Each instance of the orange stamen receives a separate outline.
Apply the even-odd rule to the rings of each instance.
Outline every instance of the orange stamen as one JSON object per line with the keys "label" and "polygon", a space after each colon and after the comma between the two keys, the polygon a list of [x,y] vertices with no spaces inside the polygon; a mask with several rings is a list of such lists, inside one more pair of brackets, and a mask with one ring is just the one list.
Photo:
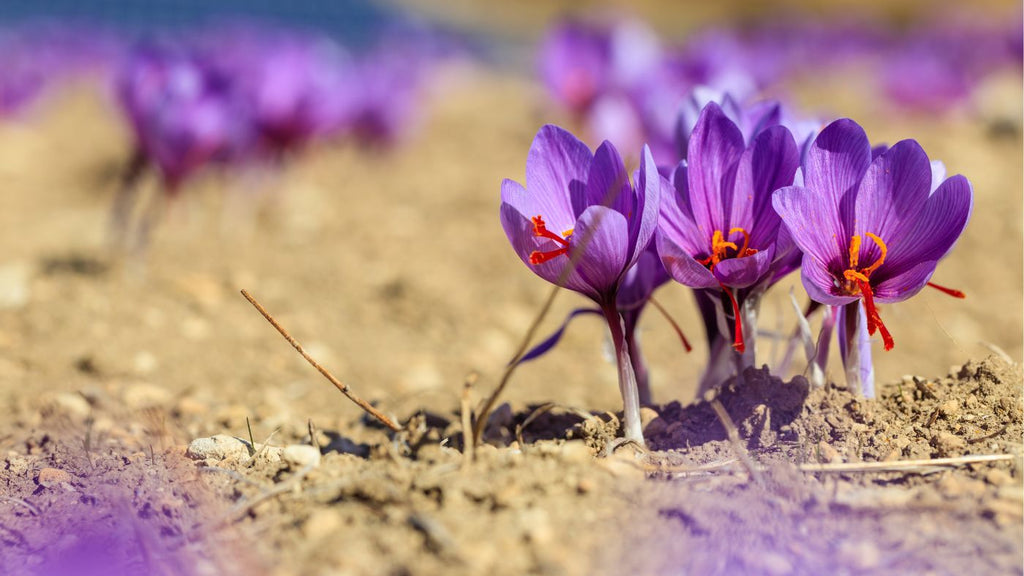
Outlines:
{"label": "orange stamen", "polygon": [[877,236],[867,231],[865,235],[874,241],[880,250],[880,254],[873,264],[868,267],[863,269],[862,271],[866,276],[870,276],[870,274],[879,268],[883,264],[887,254],[887,248],[884,242]]}
{"label": "orange stamen", "polygon": [[[708,267],[713,270],[715,266],[722,261],[731,257],[738,258],[749,256],[757,253],[757,249],[749,249],[750,235],[744,228],[731,228],[727,234],[742,233],[744,237],[742,245],[738,247],[736,243],[728,241],[726,237],[721,230],[715,230],[712,237],[710,255],[704,259],[696,260],[701,264]],[[736,252],[733,256],[729,256],[730,249]]]}
{"label": "orange stamen", "polygon": [[742,329],[742,323],[740,317],[740,312],[738,304],[731,290],[723,284],[720,285],[722,289],[728,297],[732,305],[734,316],[735,333],[733,347],[737,352],[742,353],[745,351],[745,347]]}
{"label": "orange stamen", "polygon": [[949,288],[935,284],[931,282],[928,282],[927,285],[940,291],[950,296],[961,299],[965,299],[966,297],[965,293],[961,291]]}

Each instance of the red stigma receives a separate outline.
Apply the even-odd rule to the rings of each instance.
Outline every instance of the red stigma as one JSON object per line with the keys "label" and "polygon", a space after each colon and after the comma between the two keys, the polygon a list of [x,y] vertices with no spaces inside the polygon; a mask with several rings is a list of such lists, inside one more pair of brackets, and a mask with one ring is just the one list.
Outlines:
{"label": "red stigma", "polygon": [[963,299],[967,298],[964,292],[928,282],[927,285],[944,293],[955,298]]}
{"label": "red stigma", "polygon": [[732,346],[737,352],[742,353],[745,351],[745,346],[738,303],[730,289],[723,284],[719,283],[722,289],[728,297],[732,305],[734,316],[734,342]]}
{"label": "red stigma", "polygon": [[869,283],[858,279],[857,281],[863,297],[867,320],[867,324],[869,335],[873,335],[876,331],[880,331],[883,341],[885,350],[890,351],[894,346],[894,340],[882,321],[873,300],[873,293]]}
{"label": "red stigma", "polygon": [[[530,219],[533,225],[533,235],[537,237],[547,238],[558,243],[562,247],[548,251],[534,251],[530,254],[529,259],[531,265],[538,265],[549,261],[568,252],[569,248],[569,242],[564,238],[548,230],[542,216],[538,215]],[[565,236],[571,235],[573,231],[569,230]]]}

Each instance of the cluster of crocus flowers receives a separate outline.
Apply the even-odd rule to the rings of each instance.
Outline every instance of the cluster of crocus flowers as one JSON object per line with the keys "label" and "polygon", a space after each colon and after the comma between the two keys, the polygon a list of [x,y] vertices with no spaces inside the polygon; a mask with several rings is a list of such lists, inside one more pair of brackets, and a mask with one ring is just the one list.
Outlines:
{"label": "cluster of crocus flowers", "polygon": [[864,130],[850,119],[836,120],[822,131],[808,152],[803,186],[784,187],[774,193],[773,204],[803,254],[801,268],[803,285],[812,300],[836,308],[840,346],[849,384],[869,395],[873,394],[870,346],[870,336],[879,333],[886,351],[895,347],[895,338],[886,327],[878,304],[901,302],[913,296],[929,284],[952,296],[964,297],[960,292],[929,283],[939,261],[948,253],[968,223],[974,197],[969,180],[959,175],[933,183],[933,174],[941,175],[916,141],[906,139],[887,149],[873,151]]}
{"label": "cluster of crocus flowers", "polygon": [[[527,187],[506,179],[502,186],[501,222],[516,253],[533,272],[550,282],[588,296],[598,307],[572,313],[597,312],[606,318],[615,348],[624,407],[624,437],[642,443],[638,406],[650,399],[646,368],[636,338],[638,314],[668,277],[694,290],[707,332],[710,356],[701,387],[712,388],[754,365],[758,309],[763,293],[797,267],[814,307],[826,306],[817,349],[808,353],[812,367],[822,372],[832,332],[836,329],[849,387],[872,395],[871,336],[879,335],[886,350],[894,348],[895,337],[886,327],[879,304],[901,302],[929,285],[958,298],[962,293],[930,283],[930,277],[965,228],[972,206],[972,185],[961,175],[946,178],[943,164],[931,161],[914,140],[872,148],[864,131],[850,119],[830,123],[803,152],[788,128],[778,124],[763,126],[748,136],[714,101],[704,108],[688,140],[687,159],[677,165],[668,179],[658,173],[649,148],[642,148],[640,169],[631,181],[615,148],[607,141],[594,153],[567,131],[547,125],[536,135],[527,160]],[[527,360],[553,348],[569,320],[559,331],[528,353]]]}
{"label": "cluster of crocus flowers", "polygon": [[532,271],[549,282],[575,291],[591,299],[601,311],[609,325],[619,371],[619,384],[624,406],[624,437],[643,444],[639,410],[640,402],[639,391],[626,337],[626,328],[618,307],[618,296],[628,272],[644,255],[653,238],[658,221],[660,196],[663,183],[649,150],[643,149],[639,172],[631,179],[617,150],[606,141],[594,153],[571,134],[555,126],[545,126],[536,135],[527,157],[526,188],[508,178],[502,183],[501,223],[515,252]]}

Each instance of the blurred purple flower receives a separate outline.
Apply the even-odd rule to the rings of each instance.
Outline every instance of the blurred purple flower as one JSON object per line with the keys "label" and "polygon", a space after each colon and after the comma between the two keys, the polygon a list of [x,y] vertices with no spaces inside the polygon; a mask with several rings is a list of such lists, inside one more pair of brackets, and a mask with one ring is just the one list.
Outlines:
{"label": "blurred purple flower", "polygon": [[245,126],[239,117],[239,108],[230,79],[203,62],[198,55],[182,49],[151,46],[142,46],[133,51],[120,71],[117,83],[119,101],[132,126],[139,150],[161,173],[168,192],[175,193],[186,178],[211,161],[228,159],[247,137]]}
{"label": "blurred purple flower", "polygon": [[605,141],[593,155],[588,147],[565,130],[550,125],[542,128],[535,137],[527,159],[526,188],[507,178],[502,185],[501,222],[513,249],[535,274],[554,284],[572,289],[592,299],[603,312],[609,324],[619,366],[620,390],[623,396],[625,438],[642,443],[637,385],[625,341],[624,326],[617,307],[618,292],[627,273],[640,259],[652,239],[657,225],[660,194],[663,183],[648,149],[644,148],[639,171],[632,184],[623,162],[614,146]]}
{"label": "blurred purple flower", "polygon": [[[804,184],[781,189],[773,196],[773,204],[802,252],[802,281],[811,299],[831,306],[850,307],[840,318],[840,335],[849,383],[871,395],[873,383],[862,378],[870,364],[870,343],[857,332],[881,333],[886,351],[895,345],[881,318],[876,303],[895,303],[911,297],[927,285],[940,259],[948,253],[968,222],[973,202],[972,185],[962,175],[952,176],[933,188],[933,166],[917,141],[905,140],[872,157],[872,149],[864,130],[852,120],[841,119],[824,128],[809,151]],[[933,285],[949,294],[962,297],[962,293]],[[854,312],[856,306],[863,306],[863,313]]]}

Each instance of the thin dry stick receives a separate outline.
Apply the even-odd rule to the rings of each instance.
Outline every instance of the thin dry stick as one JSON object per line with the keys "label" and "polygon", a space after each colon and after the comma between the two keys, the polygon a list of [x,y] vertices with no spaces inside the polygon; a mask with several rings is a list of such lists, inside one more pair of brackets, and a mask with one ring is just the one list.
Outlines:
{"label": "thin dry stick", "polygon": [[[564,286],[569,277],[576,268],[594,234],[599,227],[604,215],[603,211],[595,218],[593,226],[587,230],[580,240],[578,248],[570,252],[568,265],[563,268],[551,293],[525,334],[512,360],[506,367],[499,384],[486,401],[479,412],[473,431],[474,443],[479,443],[481,439],[486,426],[487,418],[510,379],[520,360],[525,353],[537,330],[549,311],[560,288]],[[610,206],[620,192],[624,181],[619,178],[608,187],[601,204],[606,207]]]}
{"label": "thin dry stick", "polygon": [[337,379],[325,368],[313,359],[291,335],[267,312],[265,308],[254,299],[244,288],[241,293],[292,346],[306,361],[318,371],[340,391],[348,398],[369,414],[393,431],[397,432],[403,430],[400,426],[374,407],[351,391],[350,387]]}
{"label": "thin dry stick", "polygon": [[872,462],[824,464],[805,464],[798,466],[801,471],[815,473],[819,472],[826,473],[906,471],[911,471],[915,469],[942,466],[955,466],[987,462],[1009,461],[1020,457],[1010,454],[990,454],[986,455],[970,455],[958,457],[911,460],[888,462]]}
{"label": "thin dry stick", "polygon": [[473,440],[472,415],[471,400],[470,396],[472,388],[478,377],[477,372],[473,372],[466,376],[461,397],[461,422],[463,437],[463,442],[464,466],[473,461],[475,444]]}
{"label": "thin dry stick", "polygon": [[738,431],[734,423],[722,404],[716,397],[709,402],[724,427],[734,451],[748,473],[758,486],[765,488],[765,483],[763,477],[759,468],[754,463],[746,449],[742,444]]}

